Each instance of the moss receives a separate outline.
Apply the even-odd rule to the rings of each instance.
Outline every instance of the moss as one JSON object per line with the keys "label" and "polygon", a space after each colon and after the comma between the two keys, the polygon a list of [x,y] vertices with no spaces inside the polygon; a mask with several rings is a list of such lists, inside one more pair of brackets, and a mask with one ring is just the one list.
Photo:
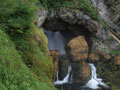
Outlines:
{"label": "moss", "polygon": [[[50,83],[49,87],[45,82],[39,80],[37,76],[27,67],[26,66],[23,62],[20,56],[17,52],[15,48],[15,46],[12,41],[11,41],[7,35],[0,30],[0,90],[54,90],[54,87],[53,89]],[[41,78],[43,78],[42,76]]]}
{"label": "moss", "polygon": [[47,85],[53,87],[51,86],[52,84],[53,69],[53,65],[51,64],[53,64],[51,59],[48,55],[48,47],[47,45],[48,41],[46,37],[43,32],[43,31],[40,30],[34,26],[31,29],[31,30],[21,37],[11,36],[13,37],[11,37],[14,42],[15,42],[17,50],[22,57],[22,58],[24,62],[31,71],[39,78],[39,80],[47,84]]}
{"label": "moss", "polygon": [[100,78],[101,77],[104,81],[104,82],[112,88],[115,88],[111,90],[116,90],[117,89],[118,90],[119,86],[120,78],[120,68],[112,63],[113,62],[109,61],[107,62],[99,62],[97,65],[97,72]]}

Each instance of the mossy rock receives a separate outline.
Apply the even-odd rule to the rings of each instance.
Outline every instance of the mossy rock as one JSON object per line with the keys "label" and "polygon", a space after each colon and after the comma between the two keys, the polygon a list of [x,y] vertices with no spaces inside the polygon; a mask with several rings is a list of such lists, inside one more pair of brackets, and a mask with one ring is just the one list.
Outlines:
{"label": "mossy rock", "polygon": [[[97,72],[99,76],[99,78],[100,76],[107,85],[108,83],[108,86],[110,86],[112,90],[115,90],[119,88],[120,88],[119,84],[120,80],[120,67],[116,65],[113,64],[112,61],[113,60],[106,62],[98,62],[97,65]],[[116,88],[116,89],[112,89],[112,88]]]}

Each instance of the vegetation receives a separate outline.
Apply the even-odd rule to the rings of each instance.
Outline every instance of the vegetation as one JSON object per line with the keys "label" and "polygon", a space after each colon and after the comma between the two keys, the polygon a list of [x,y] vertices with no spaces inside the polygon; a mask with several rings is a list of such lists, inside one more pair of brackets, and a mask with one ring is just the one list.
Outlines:
{"label": "vegetation", "polygon": [[[14,44],[4,32],[0,30],[0,90],[47,90],[45,89],[49,90],[53,90],[55,89],[51,89],[53,88],[49,86],[44,82],[38,79],[38,77],[24,64],[20,56],[17,52]],[[43,78],[42,76],[41,78]]]}
{"label": "vegetation", "polygon": [[53,70],[52,61],[50,57],[48,55],[48,51],[47,42],[48,42],[46,37],[41,30],[40,30],[33,24],[36,18],[37,4],[37,0],[0,0],[1,4],[0,2],[0,37],[0,90],[55,90],[55,89],[52,84],[52,80]]}
{"label": "vegetation", "polygon": [[50,11],[53,9],[58,10],[62,9],[63,8],[73,9],[77,9],[81,10],[85,13],[89,15],[94,19],[100,22],[101,20],[97,15],[96,9],[92,4],[87,1],[89,0],[58,0],[60,1],[56,0],[39,0],[41,4],[42,6],[43,4],[43,8],[44,7]]}
{"label": "vegetation", "polygon": [[118,90],[120,79],[120,69],[119,71],[120,67],[115,65],[114,65],[112,61],[108,61],[110,62],[99,62],[97,65],[97,71],[99,72],[97,72],[99,76],[99,77],[103,78],[104,82],[109,86],[110,86],[112,90]]}

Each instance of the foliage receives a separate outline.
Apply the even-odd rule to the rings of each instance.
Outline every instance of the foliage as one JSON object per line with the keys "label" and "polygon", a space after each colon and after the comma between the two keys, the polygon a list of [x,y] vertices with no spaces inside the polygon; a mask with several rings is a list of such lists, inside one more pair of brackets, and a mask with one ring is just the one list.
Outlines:
{"label": "foliage", "polygon": [[0,2],[3,2],[1,3],[0,4],[0,26],[2,29],[3,30],[6,32],[11,34],[22,33],[26,32],[31,26],[31,25],[33,22],[35,18],[35,13],[37,9],[34,4],[35,4],[35,0],[34,2],[31,0],[23,1],[25,0],[0,0]]}
{"label": "foliage", "polygon": [[1,4],[0,2],[0,29],[1,27],[0,34],[0,90],[55,90],[55,89],[52,84],[52,78],[53,72],[52,61],[50,57],[48,55],[47,39],[43,32],[34,26],[34,21],[36,18],[35,16],[37,8],[36,6],[37,0],[0,0]]}
{"label": "foliage", "polygon": [[[17,52],[14,44],[13,43],[5,33],[2,33],[4,32],[0,30],[0,90],[53,90],[49,85],[48,87],[46,83],[39,80],[37,76],[33,73],[32,73],[30,69],[26,67],[26,66],[23,62],[20,56]],[[41,78],[43,78],[42,76]]]}
{"label": "foliage", "polygon": [[80,9],[81,10],[85,13],[92,17],[94,19],[100,22],[102,20],[97,16],[96,9],[91,3],[90,3],[86,0],[59,0],[61,1],[55,0],[50,1],[52,0],[38,0],[42,3],[40,4],[44,6],[43,7],[47,8],[50,12],[52,9],[59,10],[62,8],[76,9]]}
{"label": "foliage", "polygon": [[97,67],[97,71],[99,72],[97,72],[99,76],[99,77],[103,78],[104,82],[109,86],[110,86],[112,90],[118,90],[120,79],[120,67],[115,65],[114,65],[112,61],[107,61],[109,62],[98,62]]}
{"label": "foliage", "polygon": [[15,42],[17,50],[19,51],[19,55],[20,53],[22,57],[24,62],[38,77],[41,81],[45,80],[49,80],[49,78],[52,82],[51,78],[52,79],[53,72],[52,61],[50,58],[49,56],[48,58],[48,53],[47,42],[48,42],[46,37],[43,33],[43,32],[38,29],[34,26],[33,25],[33,29],[32,27],[30,31],[29,29],[29,33],[28,31],[24,36],[20,37],[15,37],[17,36],[12,37],[12,40]]}

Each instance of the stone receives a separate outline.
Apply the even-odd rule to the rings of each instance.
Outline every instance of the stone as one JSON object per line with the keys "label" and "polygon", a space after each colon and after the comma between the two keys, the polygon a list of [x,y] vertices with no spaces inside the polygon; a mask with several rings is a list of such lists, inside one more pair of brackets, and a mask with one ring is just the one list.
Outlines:
{"label": "stone", "polygon": [[94,20],[89,16],[85,14],[81,11],[77,10],[62,9],[61,10],[57,12],[57,14],[59,18],[60,19],[65,22],[69,23],[70,24],[76,24],[81,25],[81,24],[86,26],[84,27],[87,27],[89,31],[93,33],[93,35],[97,36],[97,32],[101,30],[102,30],[102,28],[103,26],[96,21]]}
{"label": "stone", "polygon": [[120,65],[120,56],[114,56],[113,61],[115,66],[116,65]]}
{"label": "stone", "polygon": [[42,27],[41,26],[45,21],[45,20],[47,17],[48,11],[44,10],[46,9],[40,8],[42,9],[38,10],[37,14],[38,18],[38,21],[34,23],[36,23],[38,27]]}
{"label": "stone", "polygon": [[45,29],[53,31],[64,31],[68,30],[68,24],[64,22],[63,22],[60,20],[58,20],[54,18],[50,18],[50,19],[46,21],[45,28]]}
{"label": "stone", "polygon": [[67,55],[62,55],[61,57],[60,55],[59,66],[59,79],[62,80],[64,79],[68,72],[69,60],[66,56]]}
{"label": "stone", "polygon": [[88,46],[87,42],[84,37],[85,36],[80,36],[76,37],[69,41],[69,42],[66,47],[66,49],[68,56],[69,57],[71,61],[76,62],[78,62],[82,60],[86,60],[88,57]]}
{"label": "stone", "polygon": [[100,58],[97,54],[93,53],[92,52],[89,56],[89,60],[88,61],[92,63],[98,62],[100,59]]}
{"label": "stone", "polygon": [[51,50],[50,49],[49,54],[51,57],[53,61],[53,71],[54,69],[53,81],[55,81],[56,77],[56,73],[58,69],[58,64],[60,55],[59,51],[55,50]]}
{"label": "stone", "polygon": [[108,54],[104,52],[99,50],[94,50],[96,51],[92,51],[89,56],[88,62],[93,63],[100,61],[109,61],[111,58],[112,57]]}
{"label": "stone", "polygon": [[88,63],[84,62],[86,61],[82,61],[78,63],[74,63],[73,66],[73,72],[74,70],[73,77],[73,83],[80,83],[80,85],[84,85],[89,81],[91,74],[91,68]]}

